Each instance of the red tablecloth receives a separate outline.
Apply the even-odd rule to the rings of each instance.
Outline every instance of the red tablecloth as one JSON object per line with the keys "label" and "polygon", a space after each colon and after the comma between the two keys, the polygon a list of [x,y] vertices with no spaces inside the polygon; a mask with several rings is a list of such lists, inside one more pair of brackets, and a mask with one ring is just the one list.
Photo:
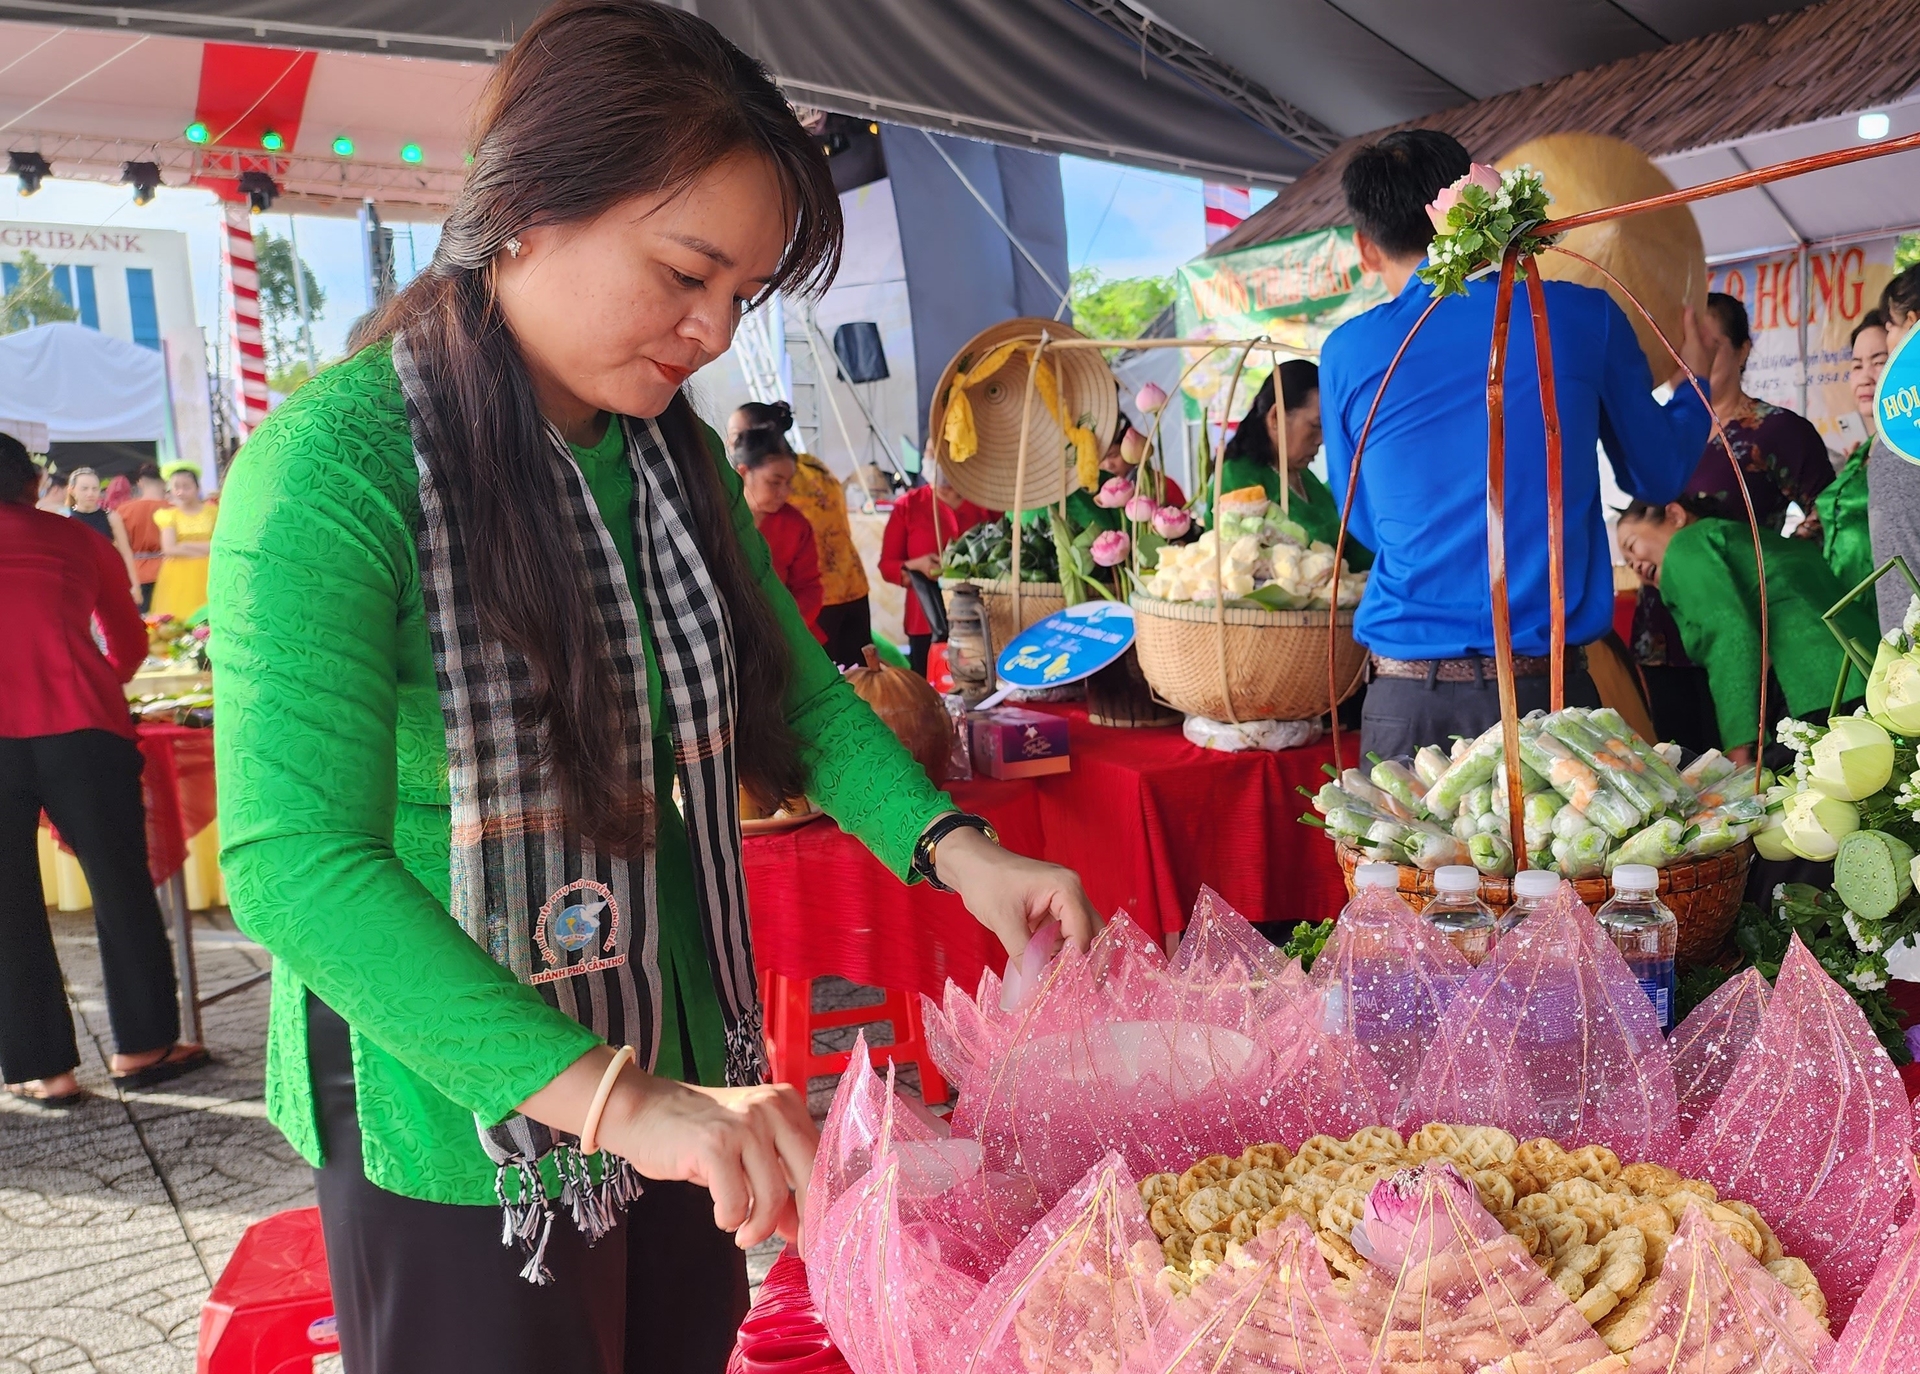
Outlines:
{"label": "red tablecloth", "polygon": [[[1079,872],[1095,905],[1105,915],[1122,908],[1155,935],[1182,928],[1203,882],[1254,921],[1320,919],[1334,914],[1345,899],[1343,880],[1325,837],[1296,819],[1308,805],[1296,787],[1316,788],[1332,755],[1329,743],[1281,753],[1228,754],[1198,750],[1174,728],[1114,729],[1092,726],[1081,708],[1047,708],[1069,718],[1073,771],[1014,783],[984,779],[950,785],[955,802],[992,820],[1008,848],[1061,863]],[[938,999],[948,977],[970,991],[983,968],[1003,966],[1000,948],[953,897],[902,885],[857,842],[825,819],[783,834],[750,837],[745,848],[757,961],[764,967],[794,979],[836,974],[868,985],[920,991]]]}
{"label": "red tablecloth", "polygon": [[[156,888],[166,883],[185,863],[188,841],[211,823],[217,816],[211,729],[145,722],[136,725],[136,738],[144,760],[142,780],[150,873]],[[48,820],[54,840],[65,851],[72,852]]]}

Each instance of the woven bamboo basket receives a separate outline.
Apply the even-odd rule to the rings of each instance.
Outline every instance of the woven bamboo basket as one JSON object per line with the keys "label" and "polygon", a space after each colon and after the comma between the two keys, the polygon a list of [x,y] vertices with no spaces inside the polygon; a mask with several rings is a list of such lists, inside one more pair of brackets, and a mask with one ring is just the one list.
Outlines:
{"label": "woven bamboo basket", "polygon": [[[1707,963],[1719,955],[1737,915],[1755,851],[1747,841],[1732,850],[1660,869],[1660,898],[1674,913],[1678,923],[1678,958],[1685,964]],[[1413,910],[1421,911],[1434,895],[1431,872],[1400,864],[1398,890]],[[1512,901],[1510,880],[1483,876],[1479,896],[1495,912],[1504,912]],[[1594,910],[1611,896],[1607,878],[1586,878],[1573,880],[1581,901]],[[1369,859],[1362,851],[1336,841],[1334,846],[1350,895],[1354,889],[1354,870]]]}
{"label": "woven bamboo basket", "polygon": [[[1162,700],[1181,711],[1221,721],[1312,719],[1324,714],[1359,688],[1367,663],[1367,653],[1352,637],[1352,610],[1340,611],[1334,632],[1337,680],[1343,685],[1336,700],[1328,701],[1328,614],[1325,610],[1274,611],[1183,602],[1171,602],[1136,593],[1133,597],[1137,653],[1148,683]],[[1222,635],[1225,665],[1222,672]]]}
{"label": "woven bamboo basket", "polygon": [[1013,581],[1008,578],[974,581],[987,611],[992,653],[996,662],[999,655],[1016,635],[1037,623],[1046,616],[1063,610],[1066,604],[1062,587],[1059,583],[1025,582],[1021,584],[1019,615],[1016,623],[1014,607]]}

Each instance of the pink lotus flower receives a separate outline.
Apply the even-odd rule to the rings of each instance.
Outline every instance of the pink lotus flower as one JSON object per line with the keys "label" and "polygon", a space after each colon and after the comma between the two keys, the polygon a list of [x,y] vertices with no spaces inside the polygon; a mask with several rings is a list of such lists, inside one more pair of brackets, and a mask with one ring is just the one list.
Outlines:
{"label": "pink lotus flower", "polygon": [[1481,1211],[1476,1189],[1450,1161],[1438,1160],[1415,1168],[1401,1171],[1376,1184],[1367,1197],[1362,1219],[1354,1225],[1348,1240],[1361,1255],[1390,1273],[1399,1273],[1421,1223],[1442,1224],[1447,1211]]}
{"label": "pink lotus flower", "polygon": [[1124,509],[1127,520],[1137,522],[1149,521],[1153,516],[1156,508],[1152,498],[1141,494],[1136,494],[1128,500]]}
{"label": "pink lotus flower", "polygon": [[1153,530],[1165,539],[1177,539],[1186,534],[1191,527],[1191,518],[1187,512],[1179,507],[1169,505],[1160,508],[1152,514],[1151,521]]}
{"label": "pink lotus flower", "polygon": [[1501,172],[1488,164],[1472,163],[1470,172],[1439,192],[1435,199],[1427,208],[1429,218],[1439,232],[1447,232],[1449,227],[1447,222],[1448,212],[1460,201],[1462,191],[1470,184],[1479,186],[1491,195],[1498,195],[1502,185]]}
{"label": "pink lotus flower", "polygon": [[1137,408],[1145,414],[1157,413],[1166,403],[1168,399],[1167,393],[1156,383],[1148,382],[1139,389],[1135,398]]}
{"label": "pink lotus flower", "polygon": [[1139,431],[1130,428],[1121,440],[1121,454],[1124,461],[1131,467],[1139,467],[1144,460],[1148,450],[1148,437]]}
{"label": "pink lotus flower", "polygon": [[1122,508],[1134,495],[1135,485],[1132,479],[1124,477],[1112,477],[1106,480],[1094,496],[1095,503],[1100,507],[1114,509]]}
{"label": "pink lotus flower", "polygon": [[1102,567],[1115,567],[1126,561],[1131,547],[1128,535],[1120,531],[1108,531],[1097,536],[1092,543],[1090,553],[1095,564]]}

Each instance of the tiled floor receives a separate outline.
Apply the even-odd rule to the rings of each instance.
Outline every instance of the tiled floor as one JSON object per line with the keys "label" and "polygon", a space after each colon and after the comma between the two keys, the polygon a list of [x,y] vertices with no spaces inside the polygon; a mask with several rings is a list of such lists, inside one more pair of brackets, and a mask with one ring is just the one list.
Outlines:
{"label": "tiled floor", "polygon": [[[200,1306],[247,1225],[271,1213],[313,1203],[310,1172],[264,1118],[262,1066],[267,997],[264,984],[206,1009],[205,1035],[219,1062],[161,1090],[121,1096],[109,1084],[106,1063],[111,1047],[90,914],[51,913],[83,1057],[79,1076],[95,1099],[58,1117],[0,1097],[0,1374],[90,1370],[108,1374],[185,1374],[193,1369]],[[218,988],[266,966],[265,954],[240,936],[222,911],[197,923],[196,948],[204,991]],[[837,1005],[856,1005],[872,993],[842,983],[821,991]],[[755,1284],[779,1250],[776,1242],[749,1255]],[[834,1080],[821,1079],[809,1095],[816,1115],[824,1114]]]}

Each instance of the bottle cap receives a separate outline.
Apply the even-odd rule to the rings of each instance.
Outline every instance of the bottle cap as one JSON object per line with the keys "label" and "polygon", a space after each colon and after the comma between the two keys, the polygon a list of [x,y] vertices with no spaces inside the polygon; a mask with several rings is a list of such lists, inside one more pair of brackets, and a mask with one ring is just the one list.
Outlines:
{"label": "bottle cap", "polygon": [[1658,887],[1658,870],[1652,865],[1618,865],[1611,876],[1612,888],[1616,893],[1623,891],[1646,892],[1656,891]]}
{"label": "bottle cap", "polygon": [[1558,891],[1561,881],[1560,876],[1545,869],[1529,869],[1517,873],[1512,880],[1512,892],[1515,898],[1536,899],[1550,898]]}
{"label": "bottle cap", "polygon": [[1481,876],[1477,869],[1468,865],[1447,865],[1434,870],[1433,882],[1436,892],[1455,894],[1477,894]]}
{"label": "bottle cap", "polygon": [[1356,891],[1376,888],[1397,889],[1399,882],[1399,870],[1397,865],[1381,862],[1362,863],[1355,869],[1354,878]]}

